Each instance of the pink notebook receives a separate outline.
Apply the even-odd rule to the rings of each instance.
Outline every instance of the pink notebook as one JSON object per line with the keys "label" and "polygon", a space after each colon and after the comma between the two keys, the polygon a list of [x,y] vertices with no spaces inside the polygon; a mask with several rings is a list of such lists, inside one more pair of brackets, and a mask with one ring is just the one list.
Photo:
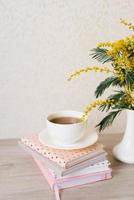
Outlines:
{"label": "pink notebook", "polygon": [[99,169],[94,170],[94,172],[90,170],[89,169],[89,173],[87,170],[85,174],[81,174],[81,172],[80,171],[80,175],[77,171],[77,175],[70,176],[68,177],[56,178],[54,172],[46,167],[42,162],[35,158],[34,159],[37,165],[41,171],[45,178],[49,184],[52,190],[55,191],[55,195],[57,200],[61,199],[60,198],[60,190],[62,189],[71,188],[69,187],[74,187],[86,184],[93,183],[99,181],[106,180],[111,178],[111,169],[107,166],[105,170],[100,170],[99,172]]}
{"label": "pink notebook", "polygon": [[92,158],[96,157],[96,156],[105,152],[103,149],[103,145],[99,143],[97,143],[93,145],[83,149],[75,150],[63,150],[55,149],[45,146],[39,141],[38,136],[36,133],[35,135],[31,135],[23,138],[21,140],[22,143],[32,149],[39,153],[46,158],[56,163],[63,168],[67,168],[66,169],[78,164],[79,163]]}
{"label": "pink notebook", "polygon": [[53,171],[49,169],[41,162],[38,159],[34,158],[35,161],[38,166],[48,182],[52,190],[53,189],[54,189],[55,184],[59,189],[63,189],[72,187],[89,183],[92,183],[101,180],[103,180],[111,178],[111,170],[108,166],[106,169],[98,171],[100,170],[94,170],[94,172],[89,171],[91,170],[85,172],[85,174],[81,174],[81,172],[77,173],[77,175],[67,176],[60,178],[56,178],[54,173]]}
{"label": "pink notebook", "polygon": [[29,154],[33,156],[34,157],[39,160],[46,165],[47,165],[47,167],[51,169],[55,172],[58,177],[64,176],[71,173],[79,170],[94,164],[99,162],[101,161],[105,161],[107,159],[106,156],[107,155],[106,152],[104,152],[95,156],[96,157],[91,158],[79,163],[78,164],[73,166],[69,168],[63,168],[57,164],[58,163],[52,161],[45,157],[41,154],[25,145],[21,142],[19,142],[20,147]]}

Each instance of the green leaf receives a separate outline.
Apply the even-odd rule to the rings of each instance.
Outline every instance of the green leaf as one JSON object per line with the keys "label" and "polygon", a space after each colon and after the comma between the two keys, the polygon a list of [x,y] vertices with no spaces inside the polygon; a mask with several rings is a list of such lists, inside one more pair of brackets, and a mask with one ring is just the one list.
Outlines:
{"label": "green leaf", "polygon": [[129,109],[129,105],[130,106],[125,100],[125,98],[121,100],[116,103],[115,106],[111,107],[114,109],[123,109],[121,110],[125,109]]}
{"label": "green leaf", "polygon": [[108,104],[104,104],[100,105],[98,109],[103,112],[103,111],[107,111],[105,112],[109,111],[110,108],[114,109],[118,109],[122,107],[119,107],[120,102],[122,102],[124,97],[125,97],[125,93],[122,91],[115,91],[118,93],[109,96],[108,99],[113,100],[115,101],[114,105]]}
{"label": "green leaf", "polygon": [[106,113],[111,107],[111,105],[109,104],[103,104],[101,105],[100,105],[98,109],[103,112],[105,109]]}
{"label": "green leaf", "polygon": [[124,70],[125,74],[125,78],[126,84],[130,87],[128,88],[133,88],[134,84],[134,71],[130,71]]}
{"label": "green leaf", "polygon": [[90,51],[94,52],[89,55],[91,55],[93,59],[97,59],[98,61],[103,63],[103,64],[107,62],[111,62],[113,60],[112,57],[113,56],[108,55],[107,52],[108,50],[104,48],[95,48]]}
{"label": "green leaf", "polygon": [[111,85],[114,86],[119,84],[119,82],[118,77],[112,76],[113,77],[109,77],[107,78],[99,84],[95,91],[95,94],[96,98],[97,98],[103,94],[105,90],[111,86]]}
{"label": "green leaf", "polygon": [[124,98],[125,93],[122,91],[115,91],[118,93],[110,95],[108,98],[108,99],[112,99],[116,101],[119,101],[123,96]]}
{"label": "green leaf", "polygon": [[110,112],[107,116],[103,118],[101,122],[99,124],[98,123],[96,127],[99,127],[99,132],[100,132],[106,128],[107,127],[111,125],[118,114],[120,114],[122,110],[118,110]]}

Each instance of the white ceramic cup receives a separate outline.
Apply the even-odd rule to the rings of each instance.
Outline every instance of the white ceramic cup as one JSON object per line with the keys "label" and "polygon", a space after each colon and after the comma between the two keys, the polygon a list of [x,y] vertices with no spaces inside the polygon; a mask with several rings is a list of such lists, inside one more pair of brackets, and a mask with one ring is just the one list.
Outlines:
{"label": "white ceramic cup", "polygon": [[52,119],[62,117],[70,117],[79,118],[81,117],[83,113],[82,112],[74,111],[59,111],[50,115],[46,118],[46,124],[48,132],[53,140],[55,140],[60,143],[65,144],[72,144],[79,140],[86,134],[87,124],[87,117],[81,122],[70,124],[62,124],[51,122]]}

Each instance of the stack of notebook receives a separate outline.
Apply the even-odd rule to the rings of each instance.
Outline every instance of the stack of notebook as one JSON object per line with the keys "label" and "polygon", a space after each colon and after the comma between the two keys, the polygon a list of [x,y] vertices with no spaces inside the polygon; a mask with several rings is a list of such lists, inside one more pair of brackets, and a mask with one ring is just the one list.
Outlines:
{"label": "stack of notebook", "polygon": [[91,146],[82,149],[74,150],[64,150],[54,149],[46,146],[41,143],[38,138],[38,135],[33,135],[22,138],[20,144],[25,150],[31,154],[37,165],[46,179],[52,190],[54,190],[57,199],[60,199],[60,193],[61,189],[72,187],[95,182],[104,180],[112,178],[111,177],[111,170],[109,167],[110,163],[107,159],[107,154],[103,148],[103,144],[97,143]]}

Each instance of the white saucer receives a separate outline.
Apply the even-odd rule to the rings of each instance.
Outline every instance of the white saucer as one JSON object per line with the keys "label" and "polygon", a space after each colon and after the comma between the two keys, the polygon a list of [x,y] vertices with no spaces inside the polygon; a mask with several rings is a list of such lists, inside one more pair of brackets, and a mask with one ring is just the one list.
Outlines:
{"label": "white saucer", "polygon": [[97,141],[98,137],[97,133],[95,132],[90,133],[90,132],[88,129],[86,134],[85,132],[85,136],[80,140],[72,144],[65,144],[67,145],[58,142],[58,141],[55,140],[51,138],[50,134],[48,133],[47,129],[44,129],[43,131],[39,133],[39,141],[43,144],[49,147],[57,149],[71,150],[76,149],[86,148],[87,147],[94,144]]}

